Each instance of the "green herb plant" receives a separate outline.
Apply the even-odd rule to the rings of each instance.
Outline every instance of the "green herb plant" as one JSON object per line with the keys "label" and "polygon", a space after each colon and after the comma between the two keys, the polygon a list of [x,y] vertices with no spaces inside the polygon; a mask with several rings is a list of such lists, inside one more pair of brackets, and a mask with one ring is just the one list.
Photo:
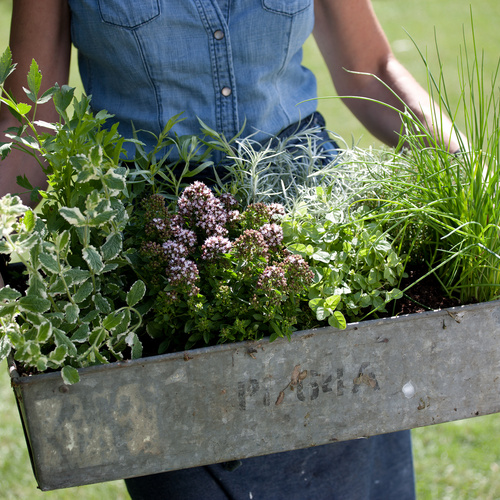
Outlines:
{"label": "green herb plant", "polygon": [[[374,222],[368,223],[353,215],[347,222],[338,222],[327,213],[325,218],[313,217],[306,209],[292,215],[283,222],[285,239],[288,249],[305,257],[314,273],[314,279],[308,293],[310,307],[315,313],[318,321],[327,320],[330,325],[339,328],[346,328],[346,318],[350,321],[358,321],[366,315],[387,313],[386,305],[402,296],[398,285],[404,273],[403,262],[394,249],[386,233]],[[318,195],[323,191],[323,187],[317,187]],[[325,199],[322,194],[318,199]]]}
{"label": "green herb plant", "polygon": [[[442,285],[444,294],[457,298],[463,303],[488,301],[500,298],[500,173],[499,165],[500,141],[500,102],[498,96],[499,61],[490,79],[484,74],[484,60],[476,45],[472,23],[472,48],[468,43],[464,32],[464,45],[458,61],[458,83],[462,91],[460,101],[454,105],[449,100],[441,62],[438,77],[434,76],[421,53],[427,68],[429,95],[437,105],[432,125],[421,123],[417,117],[407,109],[401,114],[403,126],[400,149],[395,153],[390,172],[381,182],[381,190],[384,194],[384,201],[378,200],[373,216],[391,233],[408,257],[408,262],[421,267],[423,275],[434,274]],[[444,146],[444,136],[435,132],[438,127],[444,134],[442,119],[443,112],[452,118],[452,130],[460,144],[460,152],[450,151]]]}
{"label": "green herb plant", "polygon": [[[33,187],[26,178],[18,178],[19,185],[44,199],[39,212],[35,212],[22,205],[18,196],[6,195],[0,202],[1,231],[0,252],[14,256],[25,265],[29,276],[25,295],[7,286],[0,290],[0,359],[6,357],[14,346],[14,359],[28,369],[37,372],[62,368],[62,377],[68,384],[78,381],[77,368],[123,358],[126,351],[128,357],[141,357],[142,347],[136,332],[141,323],[141,313],[134,308],[145,294],[145,284],[136,278],[123,249],[123,232],[129,218],[128,195],[126,185],[127,169],[119,164],[124,139],[116,132],[116,125],[107,130],[103,125],[109,115],[104,111],[93,115],[89,109],[89,98],[83,97],[78,101],[69,87],[54,87],[40,96],[41,75],[34,60],[28,75],[26,95],[31,104],[17,103],[4,91],[0,100],[19,119],[19,127],[8,129],[7,134],[12,142],[1,145],[3,157],[14,147],[36,158],[47,177],[49,187],[45,192]],[[36,108],[52,99],[61,119],[60,123],[48,124],[36,122]],[[1,84],[14,69],[8,48],[0,60]],[[38,133],[39,127],[49,127],[50,132]],[[72,116],[67,115],[70,104],[74,106]]]}
{"label": "green herb plant", "polygon": [[138,230],[132,246],[141,248],[135,268],[140,268],[143,279],[150,284],[148,293],[153,303],[150,314],[146,316],[148,334],[161,342],[159,350],[190,348],[197,344],[208,345],[217,343],[259,339],[266,335],[272,340],[290,335],[306,313],[307,288],[312,279],[312,273],[306,263],[300,256],[291,254],[284,246],[281,220],[285,212],[281,205],[257,203],[240,210],[236,199],[228,193],[217,196],[202,182],[195,182],[185,189],[174,205],[169,207],[162,196],[156,194],[144,198],[131,223]]}
{"label": "green herb plant", "polygon": [[[458,81],[462,92],[460,101],[454,109],[447,98],[446,85],[441,71],[437,80],[431,79],[434,94],[438,94],[441,107],[454,117],[453,123],[454,131],[461,142],[461,151],[453,155],[435,143],[434,151],[427,146],[420,154],[417,149],[423,140],[430,142],[430,134],[424,137],[422,127],[419,134],[412,136],[411,149],[406,175],[410,182],[408,186],[401,186],[404,191],[403,203],[412,206],[429,207],[427,213],[419,211],[419,221],[431,230],[434,238],[429,261],[430,268],[436,268],[436,273],[448,294],[458,296],[462,303],[493,300],[500,297],[500,182],[499,156],[500,150],[500,105],[497,80],[500,61],[489,81],[484,72],[484,63],[475,43],[474,32],[472,28],[472,52],[464,34],[464,48],[459,60]],[[459,128],[459,122],[464,124],[463,137]]]}

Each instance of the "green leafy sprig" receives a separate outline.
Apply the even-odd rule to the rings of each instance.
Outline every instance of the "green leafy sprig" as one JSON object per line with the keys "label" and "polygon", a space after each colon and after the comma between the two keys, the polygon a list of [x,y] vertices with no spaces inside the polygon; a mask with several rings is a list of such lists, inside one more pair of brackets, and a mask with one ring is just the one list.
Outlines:
{"label": "green leafy sprig", "polygon": [[[3,221],[0,252],[11,255],[23,263],[29,276],[27,288],[24,295],[8,286],[1,290],[0,327],[0,358],[4,358],[14,348],[14,358],[27,368],[38,372],[62,368],[62,375],[67,384],[78,381],[77,368],[123,358],[126,350],[128,357],[141,357],[142,347],[136,332],[142,320],[142,314],[135,307],[145,294],[145,284],[136,278],[123,247],[123,232],[129,218],[130,196],[126,182],[128,170],[119,164],[124,140],[117,132],[116,125],[108,129],[102,127],[109,116],[105,111],[92,115],[87,96],[77,100],[69,87],[53,87],[40,96],[41,74],[34,60],[28,75],[28,87],[25,91],[30,104],[17,103],[4,91],[0,100],[19,121],[19,126],[7,130],[7,136],[13,141],[2,146],[4,156],[13,148],[22,150],[36,159],[47,176],[49,188],[45,191],[32,187],[27,178],[18,178],[19,185],[31,191],[34,198],[42,195],[43,203],[36,213],[23,206],[17,196],[6,195],[0,202],[0,216]],[[52,99],[61,119],[60,123],[48,124],[36,122],[36,108]],[[0,60],[1,84],[14,68],[8,48]],[[50,132],[38,133],[43,126]],[[68,109],[71,104],[74,112],[70,115]]]}

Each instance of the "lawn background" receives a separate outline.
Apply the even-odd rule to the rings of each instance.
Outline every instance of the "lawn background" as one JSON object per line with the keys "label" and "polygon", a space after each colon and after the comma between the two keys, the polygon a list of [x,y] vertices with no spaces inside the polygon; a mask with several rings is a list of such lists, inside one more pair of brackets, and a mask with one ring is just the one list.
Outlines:
{"label": "lawn background", "polygon": [[[434,39],[436,34],[447,84],[453,102],[458,99],[458,86],[454,84],[456,77],[457,60],[463,40],[463,28],[470,42],[470,9],[472,5],[477,45],[484,50],[486,75],[490,75],[500,54],[500,31],[497,26],[500,15],[500,2],[496,0],[403,0],[374,0],[373,4],[395,53],[422,85],[426,86],[426,71],[409,36],[427,56],[432,70],[438,72]],[[413,430],[415,465],[419,500],[500,499],[500,415],[493,415]],[[14,397],[9,385],[6,362],[0,364],[0,498],[17,500],[27,498],[96,500],[107,499],[128,499],[122,481],[44,493],[36,490]],[[379,146],[378,142],[353,118],[339,99],[319,100],[319,108],[326,117],[328,128],[338,133],[349,143],[355,143],[363,147]],[[314,41],[309,40],[304,51],[304,63],[316,73],[318,80],[318,92],[320,96],[333,96],[335,92]],[[11,0],[0,0],[0,49],[2,52],[8,43]],[[77,69],[73,63],[70,84],[81,90]]]}

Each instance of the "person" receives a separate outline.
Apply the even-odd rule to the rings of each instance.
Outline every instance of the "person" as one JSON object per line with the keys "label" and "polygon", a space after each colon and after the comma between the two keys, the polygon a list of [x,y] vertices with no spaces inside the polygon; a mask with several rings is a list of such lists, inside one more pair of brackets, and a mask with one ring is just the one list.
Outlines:
{"label": "person", "polygon": [[[396,145],[401,125],[400,114],[376,101],[401,109],[403,101],[422,121],[432,127],[434,109],[427,93],[395,58],[369,0],[150,0],[141,2],[130,0],[16,0],[13,5],[10,45],[17,68],[6,83],[6,88],[22,101],[24,80],[33,58],[43,72],[43,88],[68,82],[71,44],[76,46],[83,85],[95,110],[105,109],[114,115],[122,134],[131,137],[132,127],[158,133],[171,116],[183,111],[185,120],[179,123],[178,134],[198,134],[199,119],[228,138],[234,136],[246,121],[245,133],[252,133],[255,140],[264,140],[311,118],[317,119],[315,76],[301,64],[303,44],[312,31],[339,95],[359,96],[367,99],[347,99],[345,104],[373,135],[389,145]],[[219,464],[125,480],[131,498],[256,499],[413,499],[415,494],[410,433],[402,432],[248,459],[241,463]],[[26,174],[32,185],[45,187],[45,178],[35,162],[31,163],[15,150],[0,165],[0,195],[19,192],[15,177]],[[460,148],[449,121],[442,117],[440,135],[451,152]],[[38,120],[57,121],[53,107],[44,105],[37,110]],[[0,112],[1,131],[14,124],[4,108]],[[148,134],[139,137],[148,144]]]}

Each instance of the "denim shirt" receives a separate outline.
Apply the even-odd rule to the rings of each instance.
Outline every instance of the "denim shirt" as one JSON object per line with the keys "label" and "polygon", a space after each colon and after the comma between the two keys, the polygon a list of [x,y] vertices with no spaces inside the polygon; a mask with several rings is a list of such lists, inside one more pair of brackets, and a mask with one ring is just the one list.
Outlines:
{"label": "denim shirt", "polygon": [[[302,65],[302,46],[312,30],[314,22],[313,0],[70,0],[72,40],[78,51],[79,68],[86,93],[92,96],[92,106],[95,110],[104,109],[115,115],[114,120],[120,122],[120,132],[126,137],[132,137],[132,122],[136,129],[146,130],[158,135],[171,117],[182,112],[185,119],[173,129],[179,135],[201,133],[197,116],[210,127],[230,138],[236,135],[245,122],[244,136],[256,133],[255,140],[262,140],[309,115],[316,110],[316,101],[301,102],[316,96],[316,83],[313,74]],[[152,142],[148,134],[141,134],[141,140]]]}

